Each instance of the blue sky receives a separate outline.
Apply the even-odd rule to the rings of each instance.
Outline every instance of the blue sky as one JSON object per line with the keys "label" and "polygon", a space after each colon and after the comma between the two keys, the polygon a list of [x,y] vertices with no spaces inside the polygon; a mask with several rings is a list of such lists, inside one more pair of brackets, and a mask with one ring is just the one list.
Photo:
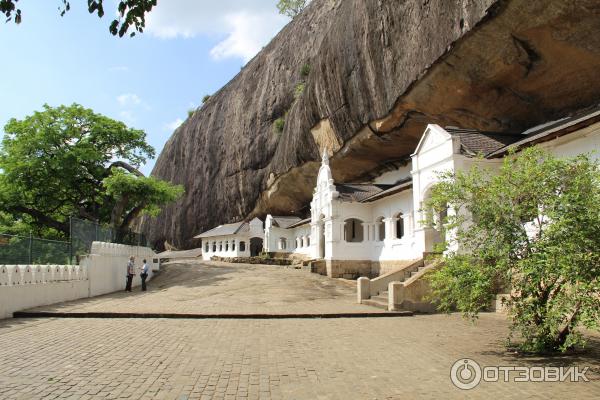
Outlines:
{"label": "blue sky", "polygon": [[[18,3],[24,15],[21,25],[0,23],[0,40],[4,44],[0,66],[0,125],[2,129],[10,118],[22,118],[41,108],[44,103],[51,105],[78,103],[95,111],[124,122],[130,126],[145,130],[149,141],[159,153],[176,126],[186,118],[188,110],[199,105],[204,95],[213,93],[235,76],[243,65],[289,21],[277,13],[276,0],[221,0],[217,2],[205,0],[162,0],[148,17],[146,32],[133,38],[115,38],[107,32],[116,8],[116,0],[105,0],[105,16],[101,19],[87,13],[84,0],[71,0],[71,11],[61,18],[58,11],[61,0],[26,0]],[[152,159],[141,169],[146,174],[150,172],[154,164]]]}

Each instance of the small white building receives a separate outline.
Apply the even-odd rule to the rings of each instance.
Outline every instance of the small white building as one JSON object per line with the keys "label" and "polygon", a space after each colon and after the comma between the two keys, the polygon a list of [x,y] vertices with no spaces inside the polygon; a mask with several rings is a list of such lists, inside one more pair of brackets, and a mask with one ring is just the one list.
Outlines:
{"label": "small white building", "polygon": [[213,256],[233,258],[234,257],[245,257],[258,256],[263,250],[263,238],[264,236],[263,223],[260,219],[256,218],[249,222],[241,222],[219,226],[201,234],[195,237],[195,239],[202,239],[202,256],[204,260],[210,260]]}
{"label": "small white building", "polygon": [[542,146],[557,156],[571,156],[595,150],[600,153],[600,108],[595,108],[529,130],[520,134],[495,133],[449,127],[445,128],[433,124],[428,125],[408,165],[382,175],[372,182],[356,184],[336,184],[332,177],[328,155],[324,153],[312,199],[310,219],[304,220],[267,216],[265,231],[266,251],[298,253],[312,259],[325,261],[327,276],[334,277],[376,276],[399,269],[423,257],[426,253],[434,251],[435,244],[442,240],[439,228],[440,215],[429,221],[422,209],[431,189],[438,181],[438,172],[466,170],[476,163],[484,164],[492,169],[499,167],[510,148],[520,149],[526,146],[537,145]]}

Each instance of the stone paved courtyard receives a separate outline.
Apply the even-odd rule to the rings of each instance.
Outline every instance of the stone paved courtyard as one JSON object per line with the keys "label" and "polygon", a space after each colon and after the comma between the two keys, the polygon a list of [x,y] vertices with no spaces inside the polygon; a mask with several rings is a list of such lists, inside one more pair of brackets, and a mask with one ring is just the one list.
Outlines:
{"label": "stone paved courtyard", "polygon": [[[5,399],[123,399],[317,399],[516,398],[558,398],[597,399],[600,392],[600,336],[591,334],[588,349],[567,356],[546,358],[518,356],[505,350],[503,341],[507,333],[507,325],[502,314],[483,314],[475,326],[456,315],[424,315],[394,318],[288,319],[215,319],[195,320],[147,319],[15,319],[0,321],[0,398]],[[590,382],[570,383],[482,383],[472,391],[462,391],[452,386],[449,376],[452,363],[463,357],[470,357],[482,365],[557,366],[591,366]],[[329,290],[316,289],[328,279],[290,270],[278,270],[281,285],[305,287],[277,293],[268,291],[268,277],[262,289],[252,294],[239,290],[246,303],[276,310],[290,304],[310,306],[310,300],[295,302],[292,297],[308,292],[320,293],[313,301],[325,310],[353,308],[353,291],[344,283],[331,280]],[[124,308],[125,304],[143,309],[151,303],[143,296],[154,296],[167,306],[200,299],[212,298],[208,303],[198,300],[197,305],[213,304],[214,310],[225,310],[229,298],[235,305],[243,303],[198,280],[181,281],[167,273],[153,283],[154,291],[144,295],[124,297],[120,294],[62,306],[69,307]],[[255,275],[258,267],[246,267],[218,275],[221,290],[236,288],[236,273],[242,282]],[[222,265],[215,268],[236,268]]]}
{"label": "stone paved courtyard", "polygon": [[377,309],[356,303],[356,281],[335,280],[305,271],[263,265],[231,264],[216,262],[190,261],[186,263],[173,263],[162,267],[159,275],[149,283],[148,292],[140,292],[138,288],[132,293],[119,292],[83,301],[77,301],[34,309],[38,311],[69,312],[135,312],[158,313],[239,314],[278,314],[325,313],[382,312]]}

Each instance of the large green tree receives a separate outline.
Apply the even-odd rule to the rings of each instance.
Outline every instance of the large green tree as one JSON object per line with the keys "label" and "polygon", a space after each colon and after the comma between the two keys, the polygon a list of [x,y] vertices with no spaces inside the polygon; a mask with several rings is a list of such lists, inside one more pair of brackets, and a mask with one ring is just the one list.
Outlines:
{"label": "large green tree", "polygon": [[120,234],[127,231],[137,217],[144,213],[155,215],[161,206],[177,199],[183,192],[183,188],[149,177],[144,177],[137,169],[150,157],[154,157],[154,149],[146,143],[145,133],[78,105],[51,107],[45,105],[43,110],[21,120],[11,119],[5,127],[5,134],[0,151],[0,214],[5,222],[13,220],[18,228],[27,223],[37,232],[53,233],[57,236],[66,236],[69,232],[69,217],[73,216],[109,224]]}
{"label": "large green tree", "polygon": [[506,304],[512,324],[511,337],[518,333],[521,350],[537,352],[566,350],[583,341],[577,327],[598,329],[600,317],[600,164],[585,154],[571,159],[557,158],[539,149],[530,148],[517,155],[507,156],[498,172],[493,173],[483,168],[474,168],[469,171],[443,174],[441,183],[434,188],[432,198],[427,205],[437,213],[450,208],[445,226],[449,235],[448,249],[459,247],[446,255],[445,265],[431,275],[432,297],[440,301],[440,309],[446,311],[457,309],[471,317],[487,307],[497,292],[510,294]]}
{"label": "large green tree", "polygon": [[[157,5],[157,0],[122,0],[118,2],[116,13],[118,17],[112,21],[108,29],[112,35],[124,36],[130,28],[134,28],[135,32],[131,32],[131,36],[134,36],[136,31],[142,33],[145,27],[145,15],[152,10],[153,7]],[[17,6],[19,0],[0,0],[0,13],[4,14],[7,22],[13,21],[18,24],[22,22],[23,18],[23,14],[21,8]],[[99,18],[104,16],[104,0],[87,0],[87,7],[90,14],[97,14]],[[60,5],[59,10],[61,17],[71,9],[70,0],[58,0]]]}

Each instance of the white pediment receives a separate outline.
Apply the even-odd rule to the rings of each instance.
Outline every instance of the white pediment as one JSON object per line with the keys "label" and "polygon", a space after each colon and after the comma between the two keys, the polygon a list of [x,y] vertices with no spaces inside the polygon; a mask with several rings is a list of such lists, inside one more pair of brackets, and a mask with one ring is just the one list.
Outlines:
{"label": "white pediment", "polygon": [[419,154],[436,147],[447,141],[447,140],[451,138],[450,134],[438,125],[434,124],[429,124],[426,129],[413,155]]}

